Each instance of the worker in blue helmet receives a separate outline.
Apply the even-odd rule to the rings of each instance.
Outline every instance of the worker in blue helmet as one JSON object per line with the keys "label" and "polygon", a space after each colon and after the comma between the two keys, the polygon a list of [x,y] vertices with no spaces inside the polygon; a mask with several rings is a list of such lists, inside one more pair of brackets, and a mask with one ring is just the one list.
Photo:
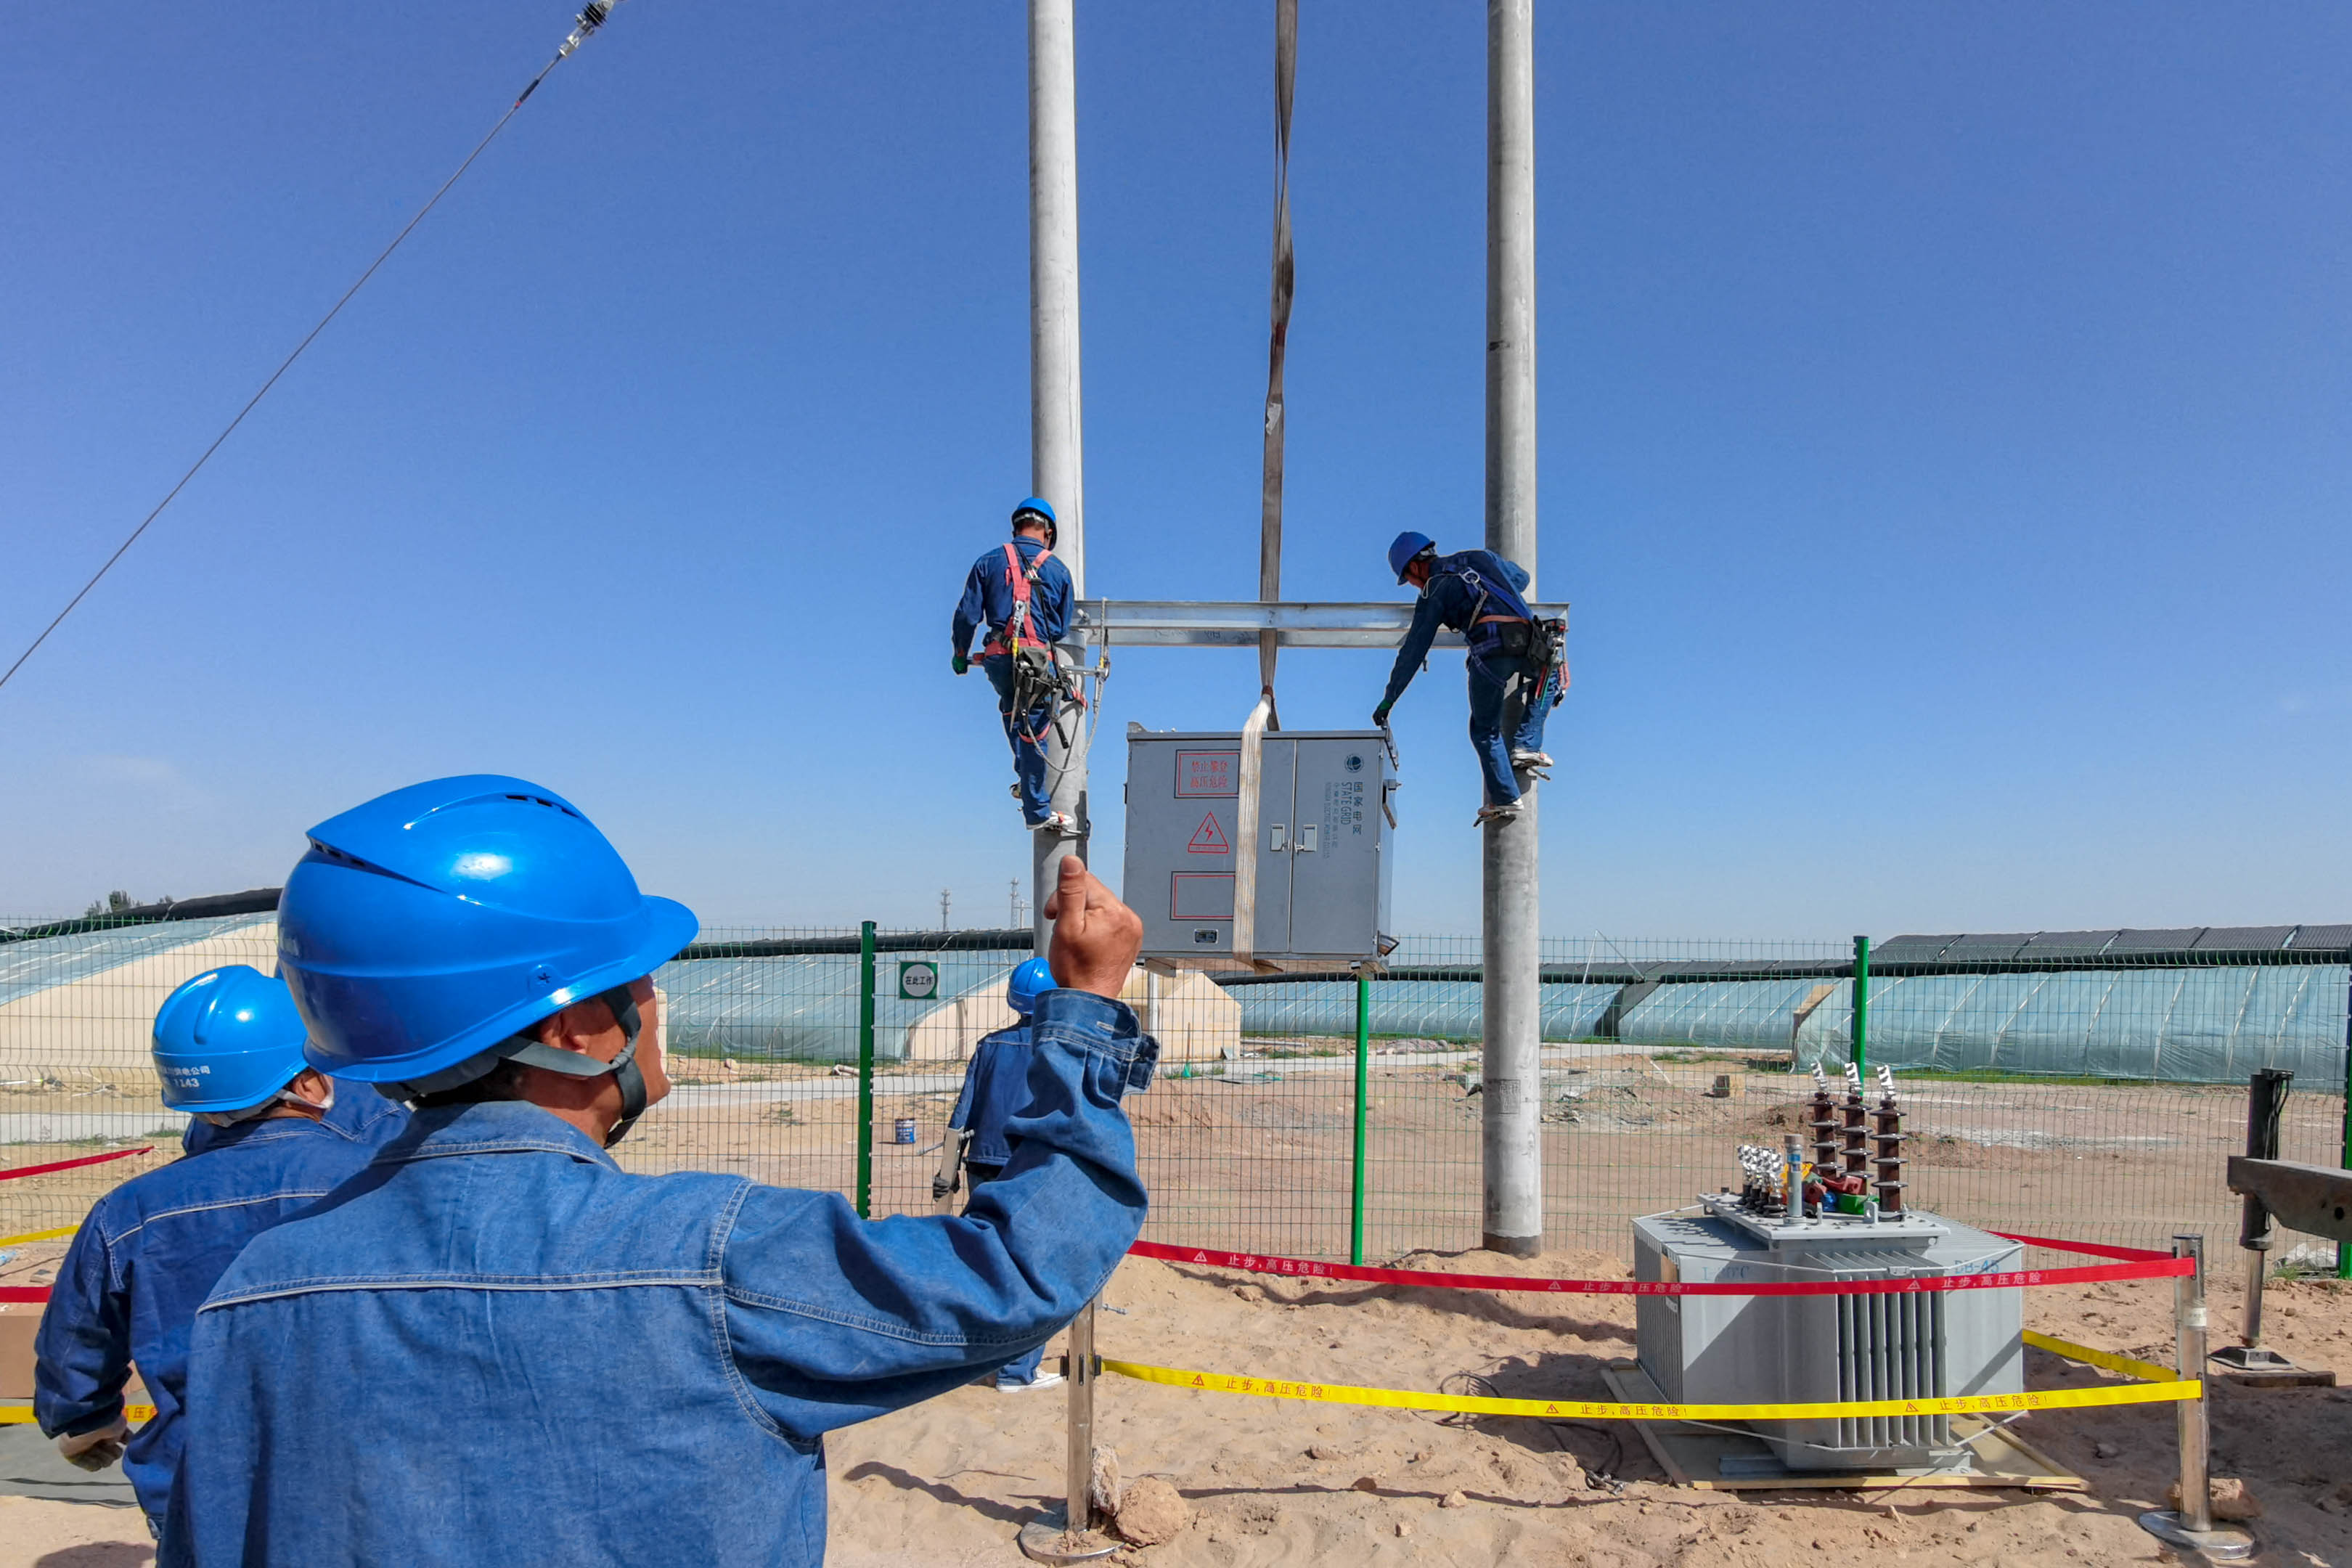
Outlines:
{"label": "worker in blue helmet", "polygon": [[[222,1273],[257,1233],[326,1196],[405,1125],[406,1113],[377,1095],[338,1086],[303,1058],[304,1026],[284,984],[242,964],[202,973],[170,993],[153,1023],[152,1057],[166,1106],[190,1113],[205,1135],[199,1152],[118,1184],[94,1205],[67,1250],[36,1339],[35,1418],[69,1461],[93,1471],[119,1458],[152,1530],[161,1534],[186,1426],[189,1340],[198,1308]],[[133,1433],[127,1428],[123,1391],[133,1363],[156,1412]]]}
{"label": "worker in blue helmet", "polygon": [[[1006,989],[1005,1002],[1020,1022],[987,1034],[976,1043],[959,1097],[950,1117],[941,1172],[934,1180],[934,1200],[943,1205],[950,1200],[959,1182],[959,1163],[974,1191],[1001,1175],[1012,1156],[1013,1138],[1007,1128],[1027,1103],[1032,1019],[1037,996],[1055,984],[1047,961],[1034,956],[1013,969]],[[1010,1392],[1051,1385],[1063,1380],[1059,1373],[1041,1373],[1042,1345],[997,1369],[994,1380],[998,1391]]]}
{"label": "worker in blue helmet", "polygon": [[1069,571],[1051,552],[1058,535],[1055,512],[1046,500],[1028,496],[1013,509],[1011,540],[982,555],[971,569],[953,616],[951,668],[959,677],[968,670],[974,635],[986,631],[981,664],[998,698],[999,710],[1014,761],[1014,793],[1029,827],[1071,837],[1078,831],[1075,819],[1053,808],[1045,741],[1056,720],[1056,697],[1064,680],[1055,647],[1067,631],[1074,589]]}
{"label": "worker in blue helmet", "polygon": [[1469,731],[1483,780],[1483,803],[1475,823],[1485,826],[1509,821],[1521,812],[1522,777],[1545,778],[1553,760],[1543,751],[1543,731],[1565,670],[1549,659],[1538,636],[1537,617],[1522,595],[1532,579],[1521,566],[1484,549],[1441,555],[1428,535],[1406,530],[1390,545],[1389,563],[1399,583],[1418,586],[1422,595],[1372,721],[1385,730],[1390,711],[1423,664],[1440,626],[1464,633],[1467,647]]}
{"label": "worker in blue helmet", "polygon": [[1055,987],[1035,998],[1027,1100],[1010,1125],[1019,1149],[962,1215],[862,1219],[838,1194],[764,1187],[740,1174],[624,1173],[609,1148],[668,1091],[654,973],[697,934],[690,910],[641,892],[626,864],[579,808],[541,784],[483,774],[403,788],[318,825],[280,899],[280,961],[310,1030],[309,1060],[413,1102],[413,1128],[333,1201],[255,1238],[199,1311],[192,1356],[192,1425],[161,1563],[689,1563],[721,1568],[820,1563],[825,1537],[824,1433],[945,1393],[1045,1342],[1099,1289],[1138,1233],[1146,1206],[1121,1095],[1147,1082],[1156,1050],[1115,995],[1140,949],[1140,922],[1071,859],[1050,902]]}

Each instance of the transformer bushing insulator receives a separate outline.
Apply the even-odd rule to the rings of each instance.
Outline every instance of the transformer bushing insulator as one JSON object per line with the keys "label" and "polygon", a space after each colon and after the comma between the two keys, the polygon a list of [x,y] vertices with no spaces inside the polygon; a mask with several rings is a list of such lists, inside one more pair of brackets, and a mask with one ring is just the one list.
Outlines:
{"label": "transformer bushing insulator", "polygon": [[1842,1160],[1843,1174],[1853,1176],[1867,1176],[1869,1157],[1865,1145],[1867,1138],[1866,1126],[1867,1106],[1859,1092],[1850,1092],[1842,1108],[1843,1115]]}
{"label": "transformer bushing insulator", "polygon": [[1892,1215],[1903,1212],[1902,1194],[1907,1184],[1902,1179],[1904,1158],[1900,1151],[1905,1138],[1901,1128],[1902,1113],[1891,1095],[1883,1100],[1874,1115],[1876,1126],[1870,1138],[1877,1146],[1873,1161],[1876,1168],[1875,1187],[1880,1211]]}

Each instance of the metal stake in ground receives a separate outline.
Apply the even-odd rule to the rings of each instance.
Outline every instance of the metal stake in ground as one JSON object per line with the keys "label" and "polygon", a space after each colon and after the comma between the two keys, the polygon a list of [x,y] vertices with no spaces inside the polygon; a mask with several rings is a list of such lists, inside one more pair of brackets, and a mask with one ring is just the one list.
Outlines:
{"label": "metal stake in ground", "polygon": [[1066,1564],[1105,1558],[1119,1551],[1118,1542],[1086,1539],[1094,1523],[1092,1508],[1094,1398],[1098,1372],[1095,1348],[1096,1302],[1089,1301],[1069,1326],[1067,1363],[1068,1411],[1065,1509],[1058,1517],[1050,1513],[1024,1526],[1017,1539],[1021,1551],[1034,1562]]}
{"label": "metal stake in ground", "polygon": [[[2242,1531],[2216,1529],[2211,1517],[2209,1470],[2210,1418],[2204,1399],[2182,1400],[2176,1405],[2179,1465],[2179,1510],[2143,1512],[2138,1521],[2143,1528],[2168,1543],[2195,1550],[2214,1561],[2239,1561],[2252,1555],[2252,1538]],[[2204,1376],[2208,1317],[2202,1273],[2203,1255],[2201,1236],[2175,1237],[2173,1256],[2190,1258],[2195,1266],[2192,1273],[2176,1278],[2177,1368],[2182,1381]]]}

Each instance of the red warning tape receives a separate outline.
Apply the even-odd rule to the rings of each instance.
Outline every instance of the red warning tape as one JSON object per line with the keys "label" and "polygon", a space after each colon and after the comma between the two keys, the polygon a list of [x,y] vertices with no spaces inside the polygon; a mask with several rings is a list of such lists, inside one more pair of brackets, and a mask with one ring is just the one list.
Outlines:
{"label": "red warning tape", "polygon": [[33,1176],[126,1158],[152,1152],[152,1146],[139,1147],[32,1166],[0,1169],[0,1181]]}
{"label": "red warning tape", "polygon": [[1645,1296],[1710,1295],[1785,1296],[1919,1293],[2081,1283],[2187,1275],[2193,1271],[2193,1261],[2162,1253],[1990,1233],[2039,1247],[2133,1259],[2117,1264],[1970,1275],[1852,1280],[1750,1282],[1679,1282],[1484,1276],[1363,1267],[1314,1260],[1181,1247],[1139,1241],[1129,1249],[1131,1255],[1173,1262],[1285,1276],[1424,1287],[1527,1292]]}

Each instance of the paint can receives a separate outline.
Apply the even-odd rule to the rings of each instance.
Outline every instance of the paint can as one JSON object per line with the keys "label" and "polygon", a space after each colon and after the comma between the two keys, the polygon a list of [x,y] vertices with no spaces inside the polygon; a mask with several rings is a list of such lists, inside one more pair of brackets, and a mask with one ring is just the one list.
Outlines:
{"label": "paint can", "polygon": [[914,1145],[917,1142],[918,1122],[914,1118],[901,1117],[895,1120],[893,1142],[904,1145]]}

